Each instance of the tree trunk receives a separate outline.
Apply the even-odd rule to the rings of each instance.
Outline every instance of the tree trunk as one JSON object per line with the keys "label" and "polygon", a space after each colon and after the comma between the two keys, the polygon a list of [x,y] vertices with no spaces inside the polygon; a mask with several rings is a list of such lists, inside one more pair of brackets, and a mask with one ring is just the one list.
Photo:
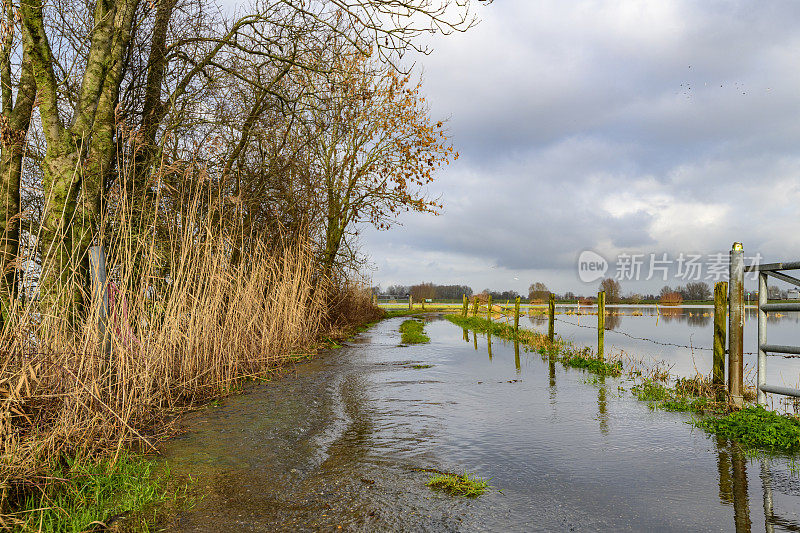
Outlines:
{"label": "tree trunk", "polygon": [[86,252],[96,233],[104,187],[104,180],[109,172],[114,152],[115,110],[124,68],[123,63],[129,44],[131,27],[138,0],[97,0],[94,16],[95,25],[72,124],[66,128],[62,122],[58,102],[58,83],[54,70],[54,62],[43,19],[41,0],[29,0],[20,4],[20,13],[26,37],[25,44],[38,89],[40,112],[47,148],[42,167],[45,199],[39,248],[43,263],[40,293],[44,306],[74,320],[74,313],[81,310],[88,277],[88,259]]}
{"label": "tree trunk", "polygon": [[23,54],[22,69],[17,92],[17,102],[12,101],[9,49],[12,43],[7,42],[8,46],[4,46],[2,61],[3,102],[2,121],[0,128],[0,332],[8,322],[8,314],[17,292],[18,276],[20,269],[18,264],[21,215],[20,208],[20,193],[22,166],[36,89],[33,73],[27,60],[27,55]]}

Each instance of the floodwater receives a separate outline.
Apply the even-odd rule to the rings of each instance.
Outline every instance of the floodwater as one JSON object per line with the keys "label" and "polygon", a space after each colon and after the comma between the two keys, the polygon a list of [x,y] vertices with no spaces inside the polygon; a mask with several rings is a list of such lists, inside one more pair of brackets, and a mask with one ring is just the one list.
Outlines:
{"label": "floodwater", "polygon": [[[327,352],[276,382],[258,386],[184,418],[185,433],[167,444],[163,452],[174,473],[194,475],[203,500],[168,525],[170,531],[735,531],[800,531],[800,475],[787,457],[749,458],[734,445],[691,428],[686,414],[652,411],[628,392],[631,383],[621,379],[597,379],[583,371],[565,368],[510,342],[475,335],[433,315],[425,325],[431,344],[399,347],[401,317],[383,321],[341,349]],[[455,498],[426,488],[429,469],[458,473],[470,471],[489,479],[495,489],[476,499]],[[416,363],[434,365],[425,369],[411,368]]]}
{"label": "floodwater", "polygon": [[[713,306],[664,307],[646,306],[607,306],[610,315],[606,317],[605,353],[624,353],[636,359],[642,359],[651,364],[662,360],[674,376],[691,377],[697,374],[710,375],[713,361]],[[557,307],[555,330],[558,335],[580,346],[597,347],[597,316],[568,314],[575,311],[574,307]],[[800,345],[800,312],[769,313],[767,329],[769,344]],[[767,358],[767,383],[800,388],[800,359],[775,355]],[[745,315],[744,346],[746,381],[755,384],[757,363],[757,312],[755,308],[747,308]],[[530,315],[525,326],[546,334],[548,326],[547,316]],[[780,408],[783,397],[769,395],[768,399],[774,408]],[[595,313],[597,308],[585,308]]]}

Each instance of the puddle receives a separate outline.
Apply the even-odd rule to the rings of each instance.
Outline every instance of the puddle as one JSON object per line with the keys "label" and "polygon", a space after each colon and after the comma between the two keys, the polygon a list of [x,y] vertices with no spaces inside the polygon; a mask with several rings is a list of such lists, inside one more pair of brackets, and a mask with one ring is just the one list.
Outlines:
{"label": "puddle", "polygon": [[[654,530],[751,531],[800,531],[800,478],[786,459],[749,459],[736,448],[687,425],[688,415],[654,411],[619,389],[620,379],[590,380],[590,374],[564,368],[509,342],[468,333],[444,320],[430,320],[425,326],[432,343],[398,348],[401,318],[385,320],[344,347],[301,365],[288,376],[222,401],[220,407],[206,409],[184,418],[185,433],[165,446],[164,453],[176,474],[193,474],[204,498],[195,508],[174,518],[170,531],[306,531],[329,530],[364,531],[631,531]],[[461,473],[466,470],[485,477],[496,489],[476,499],[459,499],[429,490],[424,484],[433,471]],[[414,364],[434,366],[415,370]]]}

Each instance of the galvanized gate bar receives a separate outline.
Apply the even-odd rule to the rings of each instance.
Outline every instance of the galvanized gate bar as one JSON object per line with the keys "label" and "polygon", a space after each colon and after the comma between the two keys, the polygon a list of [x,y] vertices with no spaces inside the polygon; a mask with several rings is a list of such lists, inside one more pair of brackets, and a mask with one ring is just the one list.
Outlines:
{"label": "galvanized gate bar", "polygon": [[760,305],[760,308],[765,311],[773,311],[777,312],[782,311],[800,311],[800,303],[766,303]]}
{"label": "galvanized gate bar", "polygon": [[776,271],[765,271],[765,273],[771,276],[791,284],[798,286],[800,286],[800,279],[795,278],[791,276],[786,275]]}
{"label": "galvanized gate bar", "polygon": [[766,393],[772,393],[795,397],[800,397],[800,390],[785,387],[766,384],[766,360],[768,353],[800,355],[800,346],[775,345],[767,343],[767,312],[784,312],[800,311],[800,303],[768,303],[768,287],[767,278],[769,276],[800,287],[800,280],[777,271],[782,270],[793,270],[800,269],[800,261],[754,265],[744,269],[749,272],[758,272],[759,289],[758,294],[758,357],[757,372],[757,404],[766,405]]}
{"label": "galvanized gate bar", "polygon": [[762,271],[789,270],[795,270],[800,269],[800,261],[795,261],[793,262],[774,263],[766,264],[756,264],[745,267],[745,272]]}
{"label": "galvanized gate bar", "polygon": [[767,304],[768,298],[768,290],[767,277],[764,272],[759,272],[758,279],[759,284],[758,297],[758,341],[757,376],[757,405],[766,405],[766,395],[763,389],[766,384],[766,353],[763,348],[767,343],[767,318],[763,306]]}
{"label": "galvanized gate bar", "polygon": [[800,390],[793,389],[788,387],[769,385],[764,384],[759,386],[759,391],[779,394],[783,395],[796,397],[800,397]]}
{"label": "galvanized gate bar", "polygon": [[763,344],[758,347],[761,351],[774,353],[793,354],[800,354],[800,346],[773,345],[767,344]]}

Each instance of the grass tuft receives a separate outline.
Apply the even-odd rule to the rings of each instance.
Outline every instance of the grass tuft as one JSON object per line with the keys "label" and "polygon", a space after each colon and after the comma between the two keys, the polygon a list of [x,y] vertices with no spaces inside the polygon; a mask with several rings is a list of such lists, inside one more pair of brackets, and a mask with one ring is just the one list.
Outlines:
{"label": "grass tuft", "polygon": [[477,475],[465,473],[461,475],[443,473],[439,473],[432,476],[426,483],[427,486],[433,489],[442,491],[455,496],[472,497],[476,497],[482,495],[489,489],[489,485],[487,481]]}
{"label": "grass tuft", "polygon": [[402,343],[407,344],[421,344],[430,342],[430,338],[424,334],[424,324],[416,320],[411,319],[403,321],[399,329],[402,335]]}
{"label": "grass tuft", "polygon": [[701,378],[690,379],[680,378],[673,387],[669,387],[653,379],[647,379],[631,388],[631,391],[639,401],[649,401],[651,409],[659,408],[668,411],[723,414],[727,409],[727,405],[723,402],[717,402],[714,397],[713,390],[705,384]]}
{"label": "grass tuft", "polygon": [[570,352],[563,354],[560,358],[561,363],[566,367],[585,369],[591,373],[601,376],[608,376],[617,377],[622,374],[622,361],[618,360],[612,362],[608,362],[591,356],[586,350],[582,352]]}

